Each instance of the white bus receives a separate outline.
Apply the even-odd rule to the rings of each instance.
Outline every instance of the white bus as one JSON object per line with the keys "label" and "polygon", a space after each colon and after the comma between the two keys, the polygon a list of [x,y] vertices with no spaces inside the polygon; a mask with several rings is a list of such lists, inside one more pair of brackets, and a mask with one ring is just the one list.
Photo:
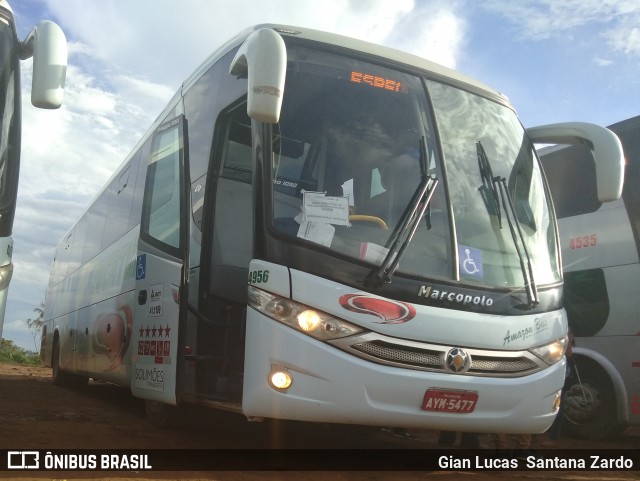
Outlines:
{"label": "white bus", "polygon": [[21,110],[20,65],[19,61],[34,57],[31,97],[32,104],[39,108],[58,108],[62,101],[66,70],[67,52],[66,40],[62,31],[55,23],[48,21],[41,21],[21,43],[18,39],[13,14],[10,5],[4,0],[0,0],[0,246],[0,338],[1,338],[9,284],[13,273],[12,254],[13,248],[12,231],[16,204],[20,163],[21,137]]}
{"label": "white bus", "polygon": [[541,151],[541,158],[548,178],[559,222],[565,283],[565,303],[569,323],[575,335],[575,363],[577,367],[569,381],[566,394],[565,424],[570,432],[582,437],[597,438],[617,433],[627,425],[640,425],[640,116],[608,126],[621,139],[626,159],[625,181],[621,200],[606,204],[601,203],[596,194],[596,176],[586,147],[551,146]]}
{"label": "white bus", "polygon": [[55,384],[82,384],[90,377],[130,386],[133,395],[144,399],[152,419],[165,419],[171,406],[195,403],[239,411],[251,419],[277,418],[338,423],[477,431],[544,432],[555,418],[565,374],[566,316],[562,306],[562,277],[555,219],[541,168],[531,142],[564,139],[593,142],[596,166],[604,172],[600,194],[604,201],[620,196],[623,157],[617,138],[607,130],[587,124],[567,124],[530,129],[528,136],[505,97],[475,80],[412,55],[339,36],[292,27],[262,26],[250,29],[220,48],[190,77],[97,197],[57,246],[46,297],[47,331],[41,356],[51,364]]}

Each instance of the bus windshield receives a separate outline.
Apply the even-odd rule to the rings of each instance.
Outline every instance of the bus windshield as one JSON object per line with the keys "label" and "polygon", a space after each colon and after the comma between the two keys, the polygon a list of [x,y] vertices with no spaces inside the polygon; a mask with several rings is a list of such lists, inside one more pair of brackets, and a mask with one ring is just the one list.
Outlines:
{"label": "bus windshield", "polygon": [[[345,56],[299,48],[289,50],[289,65],[280,122],[274,128],[272,181],[273,195],[273,224],[276,231],[371,266],[374,270],[389,259],[389,248],[396,245],[396,227],[407,224],[407,216],[421,204],[412,200],[428,178],[437,180],[427,206],[416,210],[422,215],[411,238],[400,259],[396,273],[424,279],[456,280],[487,287],[520,288],[527,284],[521,249],[531,257],[533,277],[538,285],[560,281],[554,223],[537,158],[514,112],[508,107],[467,92],[413,75]],[[502,176],[513,208],[505,207],[499,198],[498,185],[488,181],[477,154],[480,144],[496,178]],[[521,235],[515,236],[506,221],[512,219]]]}

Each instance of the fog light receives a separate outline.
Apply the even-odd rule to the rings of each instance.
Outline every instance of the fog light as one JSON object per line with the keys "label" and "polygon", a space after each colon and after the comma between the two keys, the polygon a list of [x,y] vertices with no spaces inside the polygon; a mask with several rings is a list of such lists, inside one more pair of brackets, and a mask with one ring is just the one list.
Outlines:
{"label": "fog light", "polygon": [[272,387],[278,390],[287,390],[291,386],[292,382],[292,378],[290,374],[286,371],[282,370],[278,370],[271,373],[269,380]]}
{"label": "fog light", "polygon": [[556,412],[559,410],[561,403],[561,397],[562,391],[558,391],[555,398],[553,405],[553,409],[555,413]]}

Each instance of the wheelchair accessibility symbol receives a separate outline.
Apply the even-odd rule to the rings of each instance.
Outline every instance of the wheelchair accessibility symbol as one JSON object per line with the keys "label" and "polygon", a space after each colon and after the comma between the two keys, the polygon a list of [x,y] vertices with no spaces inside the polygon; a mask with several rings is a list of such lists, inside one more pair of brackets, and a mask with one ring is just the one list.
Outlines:
{"label": "wheelchair accessibility symbol", "polygon": [[142,255],[137,256],[136,265],[136,280],[138,280],[145,279],[146,273],[146,254],[142,254]]}
{"label": "wheelchair accessibility symbol", "polygon": [[483,272],[482,255],[481,250],[473,248],[467,246],[459,245],[458,249],[460,270],[462,275],[482,279],[484,276]]}

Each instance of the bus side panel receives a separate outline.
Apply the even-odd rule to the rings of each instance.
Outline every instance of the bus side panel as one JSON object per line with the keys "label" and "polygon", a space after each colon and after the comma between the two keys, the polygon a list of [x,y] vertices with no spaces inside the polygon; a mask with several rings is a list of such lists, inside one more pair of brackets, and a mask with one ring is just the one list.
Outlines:
{"label": "bus side panel", "polygon": [[[634,336],[640,339],[640,297],[637,292],[640,284],[640,264],[634,264],[603,268],[606,281],[606,288],[609,301],[609,314],[605,326],[595,335],[600,336]],[[616,351],[620,348],[615,343],[611,343],[610,351]],[[636,360],[640,362],[640,350],[636,350]]]}
{"label": "bus side panel", "polygon": [[133,310],[135,303],[135,291],[128,291],[114,297],[80,310],[80,322],[75,346],[75,372],[127,386],[129,385],[130,374],[129,359],[131,351],[130,345],[132,336]]}
{"label": "bus side panel", "polygon": [[599,209],[592,213],[560,219],[559,224],[564,271],[567,272],[611,266],[615,266],[638,263],[638,255],[635,244],[634,238],[622,200],[618,200],[613,203],[605,204]]}
{"label": "bus side panel", "polygon": [[56,298],[49,305],[57,316],[48,322],[47,337],[44,344],[43,355],[49,364],[51,354],[56,337],[53,333],[57,330],[60,347],[60,365],[63,370],[101,379],[128,386],[130,377],[129,364],[132,334],[133,314],[135,305],[134,272],[139,228],[134,228],[107,249],[64,279],[59,285],[49,289],[46,300]]}

